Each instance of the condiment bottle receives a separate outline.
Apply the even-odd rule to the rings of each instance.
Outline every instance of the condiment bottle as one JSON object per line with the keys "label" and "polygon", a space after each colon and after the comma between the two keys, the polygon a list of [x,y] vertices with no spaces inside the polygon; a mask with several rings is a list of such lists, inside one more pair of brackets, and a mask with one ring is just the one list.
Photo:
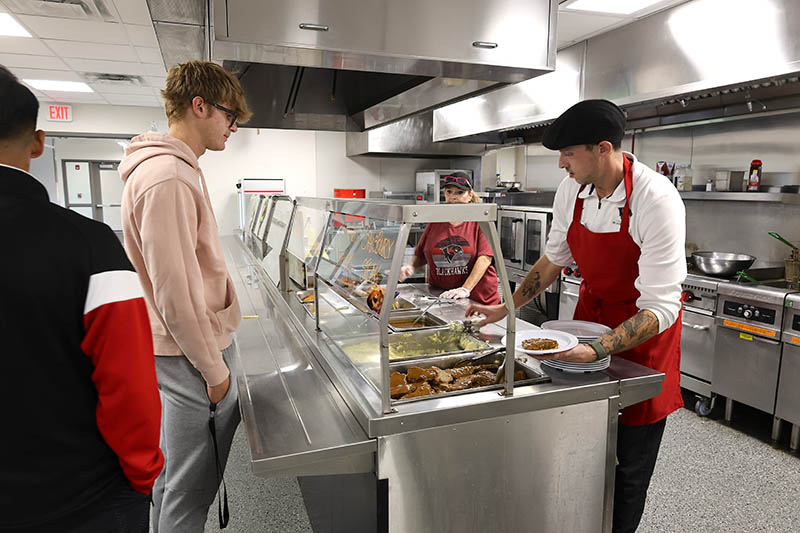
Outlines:
{"label": "condiment bottle", "polygon": [[754,159],[751,163],[750,168],[748,174],[748,180],[747,191],[758,191],[760,183],[762,171],[762,160]]}

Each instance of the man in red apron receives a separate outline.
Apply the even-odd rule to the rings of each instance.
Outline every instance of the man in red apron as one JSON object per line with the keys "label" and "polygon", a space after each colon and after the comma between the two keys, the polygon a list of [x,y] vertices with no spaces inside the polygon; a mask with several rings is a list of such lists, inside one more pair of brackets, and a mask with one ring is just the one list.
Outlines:
{"label": "man in red apron", "polygon": [[[532,268],[514,296],[515,307],[523,306],[556,280],[562,268],[574,261],[580,270],[583,280],[574,318],[605,324],[613,330],[594,341],[551,356],[556,359],[578,362],[591,362],[611,355],[624,358],[664,373],[666,377],[660,394],[654,398],[626,408],[619,419],[613,529],[614,533],[635,532],[643,513],[647,490],[654,468],[667,416],[683,405],[679,382],[681,319],[680,284],[686,276],[685,249],[685,212],[680,196],[667,179],[637,161],[634,156],[621,150],[625,121],[624,113],[613,103],[603,100],[586,100],[568,109],[550,126],[543,138],[543,146],[560,152],[559,166],[570,174],[559,186],[554,202],[554,216],[545,254]],[[471,306],[466,314],[482,314],[486,317],[480,324],[495,322],[505,316],[505,306]]]}

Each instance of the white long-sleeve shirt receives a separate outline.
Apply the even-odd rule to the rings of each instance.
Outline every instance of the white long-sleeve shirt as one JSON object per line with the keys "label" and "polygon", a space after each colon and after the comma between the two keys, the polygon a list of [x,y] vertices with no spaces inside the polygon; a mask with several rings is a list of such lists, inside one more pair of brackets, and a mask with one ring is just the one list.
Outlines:
{"label": "white long-sleeve shirt", "polygon": [[[638,309],[652,311],[659,321],[659,333],[669,328],[677,319],[681,306],[681,283],[686,277],[685,242],[685,208],[678,192],[667,178],[637,161],[631,153],[623,153],[633,159],[633,181],[630,202],[630,217],[629,232],[634,242],[640,247],[639,272],[634,284],[640,295],[636,302]],[[566,237],[573,218],[575,202],[581,186],[573,179],[566,177],[558,187],[553,204],[553,219],[545,253],[549,260],[556,265],[566,266],[574,262]],[[609,197],[600,200],[593,186],[588,186],[579,194],[584,200],[581,224],[594,233],[619,232],[621,225],[621,213],[626,199],[624,179]],[[609,271],[608,275],[613,276],[615,272]]]}

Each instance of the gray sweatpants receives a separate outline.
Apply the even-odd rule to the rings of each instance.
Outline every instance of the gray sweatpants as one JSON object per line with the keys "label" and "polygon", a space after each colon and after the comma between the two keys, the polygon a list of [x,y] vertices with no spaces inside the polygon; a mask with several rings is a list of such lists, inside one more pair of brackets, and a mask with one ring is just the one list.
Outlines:
{"label": "gray sweatpants", "polygon": [[[156,356],[156,369],[162,404],[161,448],[165,458],[164,467],[153,488],[153,502],[152,521],[154,533],[198,533],[204,530],[209,508],[217,494],[218,486],[214,449],[209,429],[209,403],[205,380],[184,356]],[[228,393],[218,405],[215,418],[220,459],[224,470],[234,434],[240,421],[240,412],[238,406],[238,392],[235,381],[235,348],[233,344],[221,352],[231,372],[231,384]]]}

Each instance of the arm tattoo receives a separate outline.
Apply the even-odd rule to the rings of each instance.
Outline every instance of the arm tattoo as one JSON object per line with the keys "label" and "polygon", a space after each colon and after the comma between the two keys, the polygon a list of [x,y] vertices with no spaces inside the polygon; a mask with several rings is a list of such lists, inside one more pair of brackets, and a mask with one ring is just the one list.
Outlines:
{"label": "arm tattoo", "polygon": [[540,272],[536,271],[532,271],[526,278],[523,282],[520,288],[521,294],[527,298],[533,298],[540,291],[541,285],[541,276]]}
{"label": "arm tattoo", "polygon": [[612,331],[602,336],[599,340],[610,354],[617,353],[630,349],[650,339],[658,333],[659,325],[658,320],[652,312],[647,310],[642,310],[632,317],[625,321]]}

